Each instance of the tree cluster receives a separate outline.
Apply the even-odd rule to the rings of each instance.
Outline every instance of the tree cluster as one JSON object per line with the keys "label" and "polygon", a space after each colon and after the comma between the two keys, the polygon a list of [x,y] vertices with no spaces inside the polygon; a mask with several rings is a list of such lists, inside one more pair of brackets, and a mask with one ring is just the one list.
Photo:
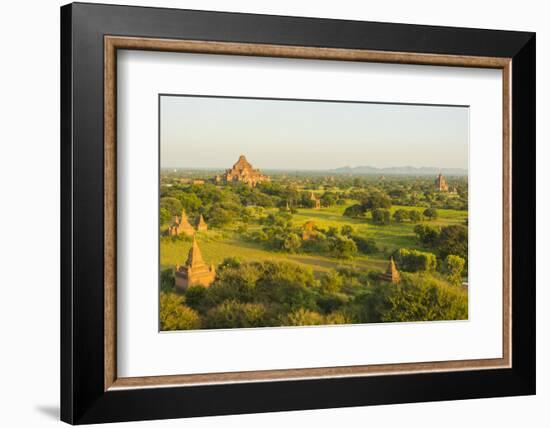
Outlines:
{"label": "tree cluster", "polygon": [[351,268],[344,268],[326,273],[319,278],[315,277],[311,270],[290,262],[242,262],[231,257],[218,266],[218,277],[210,287],[195,286],[188,289],[182,294],[168,288],[162,288],[160,300],[160,321],[162,330],[234,328],[315,325],[454,319],[467,319],[467,293],[459,287],[454,287],[426,272],[418,273],[402,273],[402,280],[398,285],[380,281],[378,272],[369,272]]}

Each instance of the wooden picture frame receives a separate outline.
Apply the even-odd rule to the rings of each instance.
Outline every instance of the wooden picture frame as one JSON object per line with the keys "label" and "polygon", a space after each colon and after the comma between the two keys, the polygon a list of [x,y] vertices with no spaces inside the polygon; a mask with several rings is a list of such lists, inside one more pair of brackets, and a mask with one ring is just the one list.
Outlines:
{"label": "wooden picture frame", "polygon": [[[61,349],[62,363],[62,420],[73,424],[241,413],[529,394],[535,393],[535,207],[535,34],[529,33],[240,14],[85,4],[76,3],[61,8],[62,237]],[[503,74],[503,301],[503,358],[491,359],[279,370],[126,378],[116,377],[116,57],[117,49],[128,49],[196,53],[490,68],[501,69]]]}

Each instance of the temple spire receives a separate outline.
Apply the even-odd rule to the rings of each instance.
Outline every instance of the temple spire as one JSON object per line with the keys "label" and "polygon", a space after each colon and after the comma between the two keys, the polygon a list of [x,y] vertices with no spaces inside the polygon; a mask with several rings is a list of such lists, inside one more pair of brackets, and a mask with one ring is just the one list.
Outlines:
{"label": "temple spire", "polygon": [[396,265],[394,261],[393,256],[391,256],[389,262],[387,269],[385,273],[381,274],[381,279],[387,281],[394,283],[398,283],[400,280],[400,275],[397,269]]}
{"label": "temple spire", "polygon": [[192,246],[189,251],[188,256],[186,263],[186,266],[190,267],[194,267],[199,265],[204,264],[204,263],[200,249],[197,242],[196,238],[194,236]]}
{"label": "temple spire", "polygon": [[202,214],[200,214],[199,220],[197,226],[197,230],[200,231],[205,231],[209,228],[208,227],[204,219]]}

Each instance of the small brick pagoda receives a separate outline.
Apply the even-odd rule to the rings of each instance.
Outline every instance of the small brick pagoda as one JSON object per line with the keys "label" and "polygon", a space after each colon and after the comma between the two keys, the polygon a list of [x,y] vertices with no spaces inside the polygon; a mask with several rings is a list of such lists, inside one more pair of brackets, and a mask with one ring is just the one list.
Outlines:
{"label": "small brick pagoda", "polygon": [[316,226],[314,221],[308,220],[310,221],[305,222],[302,228],[302,240],[306,241],[311,239],[312,238],[316,235]]}
{"label": "small brick pagoda", "polygon": [[386,272],[381,274],[380,277],[381,280],[386,281],[393,283],[397,283],[400,282],[400,275],[396,267],[393,257],[390,257],[390,260]]}
{"label": "small brick pagoda", "polygon": [[313,201],[313,208],[316,209],[320,209],[321,207],[321,202],[319,198],[313,193],[311,193],[310,200]]}
{"label": "small brick pagoda", "polygon": [[185,210],[182,210],[181,216],[175,216],[172,225],[168,229],[168,235],[172,236],[176,236],[182,234],[189,236],[193,236],[195,233],[193,226],[189,222]]}
{"label": "small brick pagoda", "polygon": [[256,184],[266,181],[270,181],[270,177],[262,174],[258,169],[254,169],[250,163],[249,163],[244,155],[240,155],[238,160],[231,169],[226,170],[224,174],[215,177],[215,182],[227,184],[230,183],[245,183],[252,187],[256,186]]}
{"label": "small brick pagoda", "polygon": [[201,213],[197,226],[197,231],[207,231],[208,229],[207,223],[205,221],[202,214]]}
{"label": "small brick pagoda", "polygon": [[199,285],[207,287],[214,281],[216,274],[214,265],[207,265],[204,261],[196,239],[194,238],[192,247],[189,251],[187,260],[185,265],[176,265],[175,278],[175,285],[177,289],[184,291],[192,286]]}

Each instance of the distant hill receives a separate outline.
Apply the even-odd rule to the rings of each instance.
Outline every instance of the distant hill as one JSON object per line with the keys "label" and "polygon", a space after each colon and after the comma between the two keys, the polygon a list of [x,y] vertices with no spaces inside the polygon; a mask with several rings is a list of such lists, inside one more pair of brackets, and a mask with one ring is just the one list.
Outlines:
{"label": "distant hill", "polygon": [[447,168],[425,167],[416,167],[408,166],[396,167],[378,168],[370,166],[362,166],[352,167],[346,166],[330,170],[330,172],[337,174],[366,175],[436,175],[440,173],[449,176],[465,176],[469,173],[466,169],[458,168]]}

